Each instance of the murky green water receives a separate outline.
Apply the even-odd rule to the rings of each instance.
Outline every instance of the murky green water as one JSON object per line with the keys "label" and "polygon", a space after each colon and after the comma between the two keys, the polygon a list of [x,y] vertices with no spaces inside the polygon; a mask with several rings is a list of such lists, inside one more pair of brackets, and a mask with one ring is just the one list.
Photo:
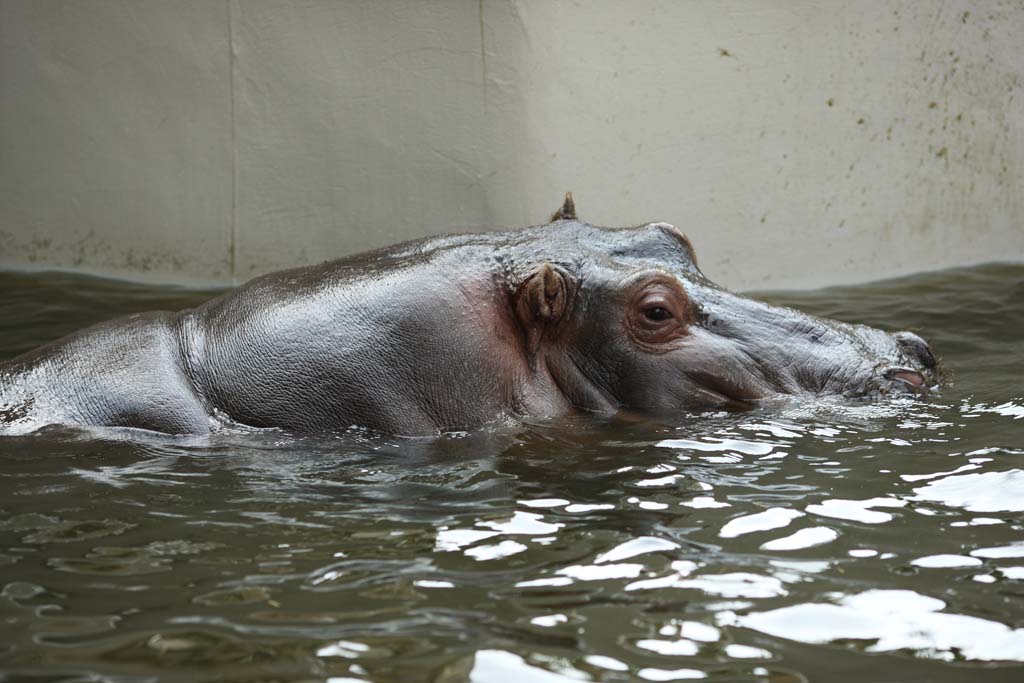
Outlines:
{"label": "murky green water", "polygon": [[[64,432],[0,439],[0,681],[23,681],[659,681],[694,678],[716,681],[1021,681],[1024,672],[1024,266],[990,266],[921,276],[869,286],[765,297],[819,314],[923,333],[953,373],[953,383],[930,401],[865,405],[794,405],[769,411],[681,417],[679,425],[568,422],[412,441],[355,434],[306,439],[273,432],[178,440]],[[190,306],[208,295],[67,276],[0,274],[0,357],[8,357],[92,322],[132,311]]]}

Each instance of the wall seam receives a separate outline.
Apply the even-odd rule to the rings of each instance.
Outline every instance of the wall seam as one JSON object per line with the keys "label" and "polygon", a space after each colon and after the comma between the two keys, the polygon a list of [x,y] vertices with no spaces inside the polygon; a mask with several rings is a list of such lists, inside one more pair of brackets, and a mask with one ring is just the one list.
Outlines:
{"label": "wall seam", "polygon": [[484,115],[488,113],[487,70],[485,35],[484,0],[479,0],[478,7],[479,22],[480,42],[481,70],[482,94]]}
{"label": "wall seam", "polygon": [[228,43],[229,89],[229,115],[231,158],[230,181],[231,200],[229,224],[229,243],[228,247],[229,273],[230,284],[237,284],[236,272],[237,268],[237,179],[238,163],[235,100],[235,57],[232,8],[232,0],[226,0]]}

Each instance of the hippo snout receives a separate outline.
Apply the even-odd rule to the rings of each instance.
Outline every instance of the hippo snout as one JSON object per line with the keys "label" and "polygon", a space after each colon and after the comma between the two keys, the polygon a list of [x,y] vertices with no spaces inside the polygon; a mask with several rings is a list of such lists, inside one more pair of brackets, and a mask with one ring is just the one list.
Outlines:
{"label": "hippo snout", "polygon": [[909,363],[905,365],[896,364],[886,368],[881,375],[888,381],[892,388],[899,391],[921,395],[926,395],[931,387],[938,382],[936,358],[929,345],[925,340],[913,332],[905,331],[896,333],[892,336],[899,350]]}
{"label": "hippo snout", "polygon": [[905,331],[894,334],[897,344],[906,352],[919,362],[925,369],[934,369],[937,363],[934,355],[929,345],[923,338],[909,331]]}

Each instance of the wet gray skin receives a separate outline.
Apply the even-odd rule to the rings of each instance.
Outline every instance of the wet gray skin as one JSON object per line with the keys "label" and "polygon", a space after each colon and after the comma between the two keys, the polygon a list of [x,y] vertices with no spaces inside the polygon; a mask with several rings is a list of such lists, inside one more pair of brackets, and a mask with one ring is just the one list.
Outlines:
{"label": "wet gray skin", "polygon": [[548,225],[513,232],[428,238],[320,265],[266,275],[192,310],[134,315],[89,328],[0,365],[0,433],[22,433],[49,424],[135,427],[171,433],[205,433],[225,422],[314,433],[357,426],[398,434],[426,434],[479,427],[497,419],[567,415],[580,412],[669,414],[717,408],[740,409],[777,396],[875,398],[895,394],[922,394],[938,381],[934,356],[921,338],[909,332],[894,334],[819,318],[735,295],[712,284],[699,270],[689,241],[677,228],[661,222],[614,230],[578,221],[569,200]]}

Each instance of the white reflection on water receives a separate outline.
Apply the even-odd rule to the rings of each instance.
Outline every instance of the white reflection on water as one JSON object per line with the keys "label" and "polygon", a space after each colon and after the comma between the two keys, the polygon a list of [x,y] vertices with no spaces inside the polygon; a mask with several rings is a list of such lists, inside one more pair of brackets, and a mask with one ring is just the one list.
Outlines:
{"label": "white reflection on water", "polygon": [[732,538],[749,533],[774,529],[787,526],[791,521],[804,515],[804,513],[796,510],[775,507],[762,512],[738,517],[731,520],[723,526],[719,534],[721,538]]}
{"label": "white reflection on water", "polygon": [[567,586],[573,584],[573,579],[566,577],[547,577],[543,578],[517,582],[514,586],[523,588],[536,587],[552,587]]}
{"label": "white reflection on water", "polygon": [[626,585],[624,591],[644,590],[673,587],[680,587],[682,578],[690,575],[699,566],[696,562],[685,560],[678,560],[671,563],[670,567],[674,573],[666,576],[636,581]]}
{"label": "white reflection on water", "polygon": [[659,634],[663,636],[676,636],[702,642],[717,642],[721,636],[720,629],[702,622],[684,620],[671,619],[659,629]]}
{"label": "white reflection on water", "polygon": [[869,652],[884,652],[900,650],[915,650],[920,656],[950,661],[958,656],[970,660],[999,661],[1024,661],[1024,629],[1013,629],[1003,624],[971,616],[941,612],[946,606],[946,602],[907,590],[870,590],[860,594],[840,597],[836,604],[808,603],[740,616],[730,613],[719,614],[720,623],[747,627],[770,635],[806,643],[823,644],[839,640],[856,640],[872,642],[865,649]]}
{"label": "white reflection on water", "polygon": [[583,672],[570,668],[564,673],[555,673],[529,664],[521,656],[502,650],[478,650],[474,656],[474,663],[469,675],[469,683],[492,683],[496,681],[522,681],[532,683],[576,683],[581,680],[589,679]]}
{"label": "white reflection on water", "polygon": [[516,511],[511,519],[507,521],[488,521],[478,522],[477,526],[493,529],[504,534],[529,535],[543,535],[557,532],[565,524],[543,522],[540,514]]}
{"label": "white reflection on water", "polygon": [[499,535],[499,532],[493,531],[483,531],[468,529],[441,529],[438,532],[435,544],[435,551],[441,552],[450,551],[455,551],[472,544],[478,541]]}
{"label": "white reflection on water", "polygon": [[526,507],[535,508],[552,508],[563,507],[569,504],[569,500],[558,498],[548,498],[546,499],[524,500],[519,500],[518,503]]}
{"label": "white reflection on water", "polygon": [[803,426],[792,423],[781,423],[772,421],[747,423],[739,425],[739,428],[747,431],[764,432],[778,438],[798,438],[804,430]]}
{"label": "white reflection on water", "polygon": [[675,585],[679,587],[695,588],[712,595],[727,598],[766,598],[787,595],[781,579],[745,572],[735,572],[723,574],[707,574],[689,579],[678,581]]}
{"label": "white reflection on water", "polygon": [[318,649],[316,653],[318,657],[340,657],[352,659],[358,658],[364,653],[371,649],[367,644],[351,641],[338,641],[332,644],[324,646]]}
{"label": "white reflection on water", "polygon": [[465,551],[465,555],[472,557],[479,561],[491,560],[503,558],[523,552],[528,549],[526,545],[511,540],[507,540],[494,545],[476,546]]}
{"label": "white reflection on water", "polygon": [[667,670],[649,667],[640,669],[637,673],[641,678],[653,681],[670,681],[690,679],[702,679],[707,677],[707,673],[694,669],[681,669]]}
{"label": "white reflection on water", "polygon": [[567,576],[579,580],[587,581],[630,578],[636,578],[644,568],[641,564],[622,563],[602,566],[582,565],[574,565],[562,568],[556,572],[560,575]]}
{"label": "white reflection on water", "polygon": [[613,658],[601,655],[588,655],[583,658],[587,663],[597,667],[615,671],[628,671],[629,667],[625,663]]}
{"label": "white reflection on water", "polygon": [[786,551],[809,548],[826,544],[836,540],[839,535],[837,531],[828,527],[812,527],[800,530],[788,536],[764,543],[759,548],[763,550],[774,551]]}
{"label": "white reflection on water", "polygon": [[736,452],[751,455],[766,455],[772,452],[777,445],[785,445],[762,442],[757,442],[726,438],[709,441],[701,441],[686,439],[671,439],[660,441],[655,445],[659,447],[710,452]]}
{"label": "white reflection on water", "polygon": [[767,659],[772,657],[772,653],[765,649],[739,644],[730,644],[725,647],[725,654],[731,658],[740,659]]}
{"label": "white reflection on water", "polygon": [[[992,413],[997,414],[1015,419],[1020,419],[1024,418],[1024,406],[1020,402],[1008,401],[998,405],[990,405],[983,403],[973,404],[975,405],[966,404],[961,407],[961,412],[965,413],[965,417],[977,417],[985,413]],[[1020,401],[1022,399],[1016,399],[1016,401]]]}
{"label": "white reflection on water", "polygon": [[662,487],[671,486],[684,479],[683,475],[674,474],[668,476],[642,480],[635,482],[635,485],[639,487]]}
{"label": "white reflection on water", "polygon": [[978,549],[971,552],[970,554],[975,557],[988,558],[1011,558],[1024,557],[1024,542],[1018,542],[1012,544],[1001,546]]}
{"label": "white reflection on water", "polygon": [[908,482],[922,481],[955,474],[967,471],[975,470],[981,468],[980,464],[972,463],[960,467],[951,471],[915,475],[905,474],[900,476],[901,479]]}
{"label": "white reflection on water", "polygon": [[642,639],[635,644],[642,649],[650,650],[662,655],[671,656],[692,656],[698,654],[699,648],[696,642],[686,639],[670,640],[650,639]]}
{"label": "white reflection on water", "polygon": [[575,513],[583,513],[601,510],[607,510],[614,509],[616,505],[610,504],[581,504],[577,503],[569,505],[565,509],[566,512]]}
{"label": "white reflection on water", "polygon": [[911,561],[912,565],[924,568],[953,568],[975,566],[981,565],[982,561],[976,558],[961,555],[947,554],[939,554],[917,558]]}
{"label": "white reflection on water", "polygon": [[1017,469],[949,476],[915,489],[913,500],[937,502],[954,507],[961,507],[970,512],[1017,512],[1024,511],[1024,471]]}
{"label": "white reflection on water", "polygon": [[952,527],[979,526],[997,525],[1005,523],[1004,520],[995,518],[977,517],[967,521],[962,521],[954,522],[949,525]]}
{"label": "white reflection on water", "polygon": [[556,626],[560,624],[568,622],[568,618],[565,614],[557,613],[559,614],[545,615],[530,619],[530,623],[537,626],[548,628]]}
{"label": "white reflection on water", "polygon": [[[449,529],[443,526],[438,530],[435,542],[435,551],[441,552],[456,551],[472,545],[477,542],[502,535],[542,536],[558,532],[565,524],[544,522],[541,514],[529,512],[515,511],[511,518],[503,521],[490,520],[477,522],[476,526],[491,529],[487,531],[475,529]],[[493,546],[485,546],[468,550],[464,553],[479,560],[505,557],[525,550],[526,546],[516,542],[507,540]]]}
{"label": "white reflection on water", "polygon": [[813,504],[806,507],[806,511],[821,516],[873,524],[885,523],[893,520],[893,514],[882,512],[869,509],[875,507],[892,507],[897,508],[906,506],[906,501],[883,497],[864,500],[827,499],[820,504]]}
{"label": "white reflection on water", "polygon": [[705,496],[697,496],[688,501],[681,502],[680,505],[697,509],[723,508],[732,506],[729,503],[717,501],[713,497]]}
{"label": "white reflection on water", "polygon": [[607,562],[615,562],[648,553],[671,550],[679,548],[679,544],[668,540],[649,536],[642,536],[623,543],[608,551],[599,555],[595,560],[595,565]]}

